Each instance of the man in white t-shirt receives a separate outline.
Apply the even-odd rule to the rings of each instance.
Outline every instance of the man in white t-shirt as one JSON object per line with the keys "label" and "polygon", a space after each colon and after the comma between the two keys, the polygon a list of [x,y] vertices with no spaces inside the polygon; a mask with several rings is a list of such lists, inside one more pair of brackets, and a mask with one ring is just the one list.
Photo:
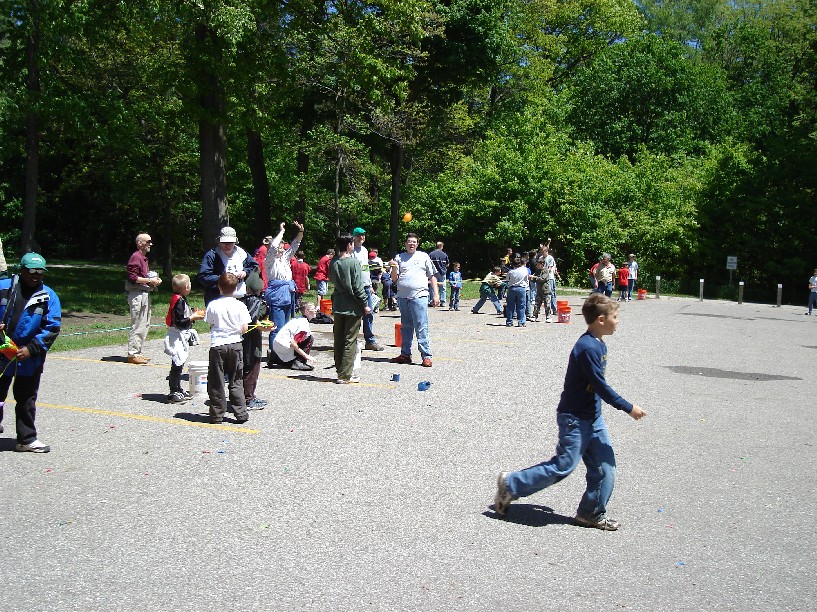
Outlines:
{"label": "man in white t-shirt", "polygon": [[269,364],[273,366],[289,367],[294,370],[310,371],[314,369],[315,358],[310,355],[310,351],[313,344],[313,337],[308,323],[316,316],[316,307],[314,303],[308,302],[302,302],[300,309],[304,317],[294,318],[287,322],[274,338],[270,355]]}
{"label": "man in white t-shirt", "polygon": [[635,287],[636,282],[638,278],[638,274],[639,266],[635,259],[635,254],[631,253],[629,256],[629,260],[627,264],[626,264],[629,270],[628,285],[628,290],[627,301],[632,301],[632,292]]}
{"label": "man in white t-shirt", "polygon": [[[391,363],[406,364],[412,363],[411,354],[411,346],[414,334],[417,335],[418,348],[422,358],[422,367],[432,367],[432,355],[430,349],[428,329],[428,305],[438,306],[440,302],[435,268],[428,254],[417,250],[419,239],[415,233],[408,233],[406,240],[406,250],[398,255],[391,263],[391,277],[393,282],[397,284],[397,298],[401,316],[401,355],[391,359]],[[432,299],[429,303],[429,281],[432,289]]]}

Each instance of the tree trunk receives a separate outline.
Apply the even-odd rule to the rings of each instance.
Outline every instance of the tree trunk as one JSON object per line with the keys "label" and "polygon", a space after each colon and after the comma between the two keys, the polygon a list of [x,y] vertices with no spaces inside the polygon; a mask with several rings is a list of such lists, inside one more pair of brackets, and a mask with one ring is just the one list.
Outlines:
{"label": "tree trunk", "polygon": [[269,182],[265,165],[263,143],[261,133],[248,126],[247,130],[248,150],[248,164],[250,168],[252,180],[254,200],[255,227],[256,233],[256,246],[265,236],[273,234],[272,227]]}
{"label": "tree trunk", "polygon": [[402,142],[394,141],[392,147],[390,164],[391,174],[391,203],[389,249],[389,256],[392,256],[399,252],[399,240],[400,194],[404,153],[404,146]]}
{"label": "tree trunk", "polygon": [[39,10],[37,2],[31,2],[29,9],[29,14],[31,21],[31,30],[28,37],[26,51],[26,60],[28,72],[27,79],[27,88],[29,95],[29,109],[27,113],[26,130],[26,160],[25,189],[23,213],[22,242],[21,247],[23,253],[40,249],[35,238],[38,190],[39,140],[37,107],[40,96],[40,85],[38,61],[40,38],[40,29]]}
{"label": "tree trunk", "polygon": [[[223,118],[225,106],[224,94],[217,76],[210,66],[205,66],[199,82],[199,100],[202,110],[202,116],[199,121],[201,192],[203,215],[203,244],[205,249],[212,248],[222,227],[229,223],[227,211],[226,162],[226,136]],[[205,45],[209,37],[208,27],[200,23],[196,28],[196,36],[201,45]]]}

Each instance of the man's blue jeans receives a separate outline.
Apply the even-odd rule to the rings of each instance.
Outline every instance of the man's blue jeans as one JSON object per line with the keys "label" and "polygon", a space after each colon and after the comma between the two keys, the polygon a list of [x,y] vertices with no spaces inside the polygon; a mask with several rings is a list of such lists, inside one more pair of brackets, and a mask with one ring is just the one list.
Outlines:
{"label": "man's blue jeans", "polygon": [[517,313],[518,325],[524,326],[526,322],[526,299],[527,291],[525,287],[509,287],[507,293],[507,301],[506,326],[512,326],[514,313]]}
{"label": "man's blue jeans", "polygon": [[373,316],[374,308],[378,301],[378,296],[373,293],[371,285],[369,285],[364,287],[367,295],[370,312],[369,314],[364,314],[362,319],[364,340],[368,344],[372,344],[376,342],[373,330]]}
{"label": "man's blue jeans", "polygon": [[627,299],[630,300],[632,299],[632,292],[635,286],[636,279],[630,278],[629,277],[628,282]]}
{"label": "man's blue jeans", "polygon": [[551,308],[552,312],[557,312],[557,303],[556,284],[556,280],[552,277],[549,282],[551,293],[550,300],[551,298]]}
{"label": "man's blue jeans", "polygon": [[431,358],[428,330],[428,299],[424,296],[417,298],[398,298],[398,305],[401,316],[401,355],[411,356],[411,347],[414,334],[416,334],[419,352],[422,358]]}
{"label": "man's blue jeans", "polygon": [[555,454],[550,460],[508,475],[506,481],[508,490],[514,498],[529,496],[564,479],[576,468],[580,460],[584,461],[587,471],[586,479],[587,487],[578,507],[577,514],[589,518],[598,519],[604,516],[615,484],[615,458],[608,431],[601,415],[594,420],[582,420],[571,414],[557,413],[557,422],[559,430],[559,439]]}
{"label": "man's blue jeans", "polygon": [[811,291],[809,295],[808,308],[808,314],[811,315],[812,313],[813,307],[817,302],[817,292],[816,292]]}

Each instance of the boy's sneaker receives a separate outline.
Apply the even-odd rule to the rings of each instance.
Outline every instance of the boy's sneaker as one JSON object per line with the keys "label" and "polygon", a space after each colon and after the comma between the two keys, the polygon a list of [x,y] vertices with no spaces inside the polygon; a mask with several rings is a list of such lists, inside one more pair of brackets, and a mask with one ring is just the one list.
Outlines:
{"label": "boy's sneaker", "polygon": [[182,392],[173,392],[167,396],[168,403],[174,404],[183,403],[189,400]]}
{"label": "boy's sneaker", "polygon": [[339,378],[335,380],[336,384],[355,384],[360,383],[360,377],[358,376],[353,376],[349,379],[343,379]]}
{"label": "boy's sneaker", "polygon": [[313,366],[306,363],[300,361],[296,359],[292,362],[291,369],[293,370],[306,371],[310,371],[315,370]]}
{"label": "boy's sneaker", "polygon": [[188,391],[183,391],[182,393],[187,400],[191,400],[193,397],[193,395]]}
{"label": "boy's sneaker", "polygon": [[576,515],[573,520],[577,525],[594,528],[607,531],[616,531],[619,527],[619,522],[611,518],[604,516],[599,518],[585,517],[580,515]]}
{"label": "boy's sneaker", "polygon": [[432,359],[428,357],[422,359],[422,367],[432,367]]}
{"label": "boy's sneaker", "polygon": [[514,498],[507,489],[506,480],[508,473],[503,471],[499,473],[497,480],[497,490],[494,501],[494,509],[496,514],[502,517],[506,515],[510,505]]}
{"label": "boy's sneaker", "polygon": [[390,363],[401,364],[412,364],[413,362],[410,356],[407,356],[401,353],[399,356],[390,359]]}
{"label": "boy's sneaker", "polygon": [[46,453],[50,452],[50,446],[46,445],[37,439],[34,440],[34,441],[28,444],[16,444],[15,451],[19,452],[23,452]]}
{"label": "boy's sneaker", "polygon": [[257,398],[251,398],[247,403],[248,410],[252,409],[253,410],[262,410],[266,406],[266,402]]}
{"label": "boy's sneaker", "polygon": [[376,342],[366,342],[364,348],[366,350],[375,351],[379,352],[385,350],[385,347],[384,347]]}

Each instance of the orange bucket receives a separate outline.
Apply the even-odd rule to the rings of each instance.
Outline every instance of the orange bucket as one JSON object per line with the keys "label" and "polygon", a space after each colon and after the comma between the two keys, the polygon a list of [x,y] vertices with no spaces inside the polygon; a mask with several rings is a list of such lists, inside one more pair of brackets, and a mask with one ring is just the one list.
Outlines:
{"label": "orange bucket", "polygon": [[331,316],[332,312],[332,303],[331,299],[320,299],[319,304],[319,311],[324,314]]}
{"label": "orange bucket", "polygon": [[570,323],[571,313],[572,311],[570,307],[563,307],[558,312],[558,319],[557,319],[559,323]]}
{"label": "orange bucket", "polygon": [[402,323],[398,322],[395,325],[395,339],[394,346],[401,347],[402,343],[401,324]]}
{"label": "orange bucket", "polygon": [[569,301],[567,300],[557,300],[556,302],[557,312],[561,311],[565,309],[569,309]]}
{"label": "orange bucket", "polygon": [[638,292],[637,299],[639,300],[643,300],[647,299],[647,290],[645,289],[639,289]]}

